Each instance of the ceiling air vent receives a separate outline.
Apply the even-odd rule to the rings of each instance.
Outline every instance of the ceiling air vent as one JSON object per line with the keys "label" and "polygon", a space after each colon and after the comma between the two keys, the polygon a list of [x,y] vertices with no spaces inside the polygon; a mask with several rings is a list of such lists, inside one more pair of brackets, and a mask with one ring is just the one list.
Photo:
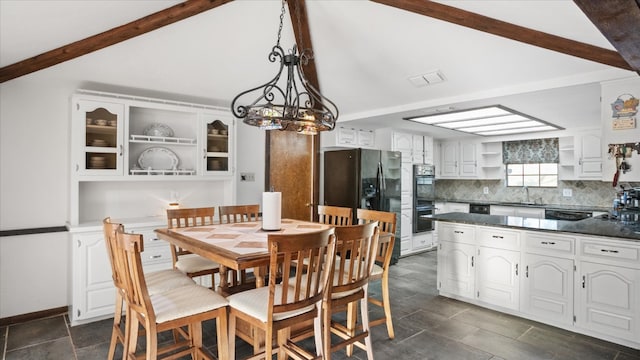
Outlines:
{"label": "ceiling air vent", "polygon": [[438,70],[415,76],[409,77],[408,79],[414,86],[419,87],[436,84],[445,81],[445,76]]}

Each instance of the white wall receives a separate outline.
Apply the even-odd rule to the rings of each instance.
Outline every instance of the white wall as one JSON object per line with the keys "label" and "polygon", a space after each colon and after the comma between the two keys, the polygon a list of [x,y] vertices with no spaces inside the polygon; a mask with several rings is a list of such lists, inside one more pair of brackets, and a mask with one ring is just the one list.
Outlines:
{"label": "white wall", "polygon": [[[73,74],[51,68],[0,84],[0,230],[6,230],[58,226],[63,226],[69,217],[70,187],[69,151],[70,135],[70,96],[78,87],[106,91],[114,91],[114,89],[88,87],[85,82],[72,80]],[[69,293],[70,263],[69,233],[63,232],[44,234],[0,237],[0,318],[24,314],[68,305],[70,301]],[[237,166],[238,171],[255,173],[255,182],[238,182],[236,203],[259,203],[264,184],[264,131],[238,123]],[[186,184],[168,184],[154,183],[153,187],[159,199],[155,199],[147,210],[154,215],[159,207],[156,203],[170,197],[170,190],[176,190],[186,204],[200,205],[204,201],[219,201],[215,194],[201,198],[193,194],[193,187],[200,189],[217,184],[213,181],[206,186],[195,181],[192,185]],[[150,96],[148,93],[132,95]],[[182,97],[180,101],[190,101]]]}

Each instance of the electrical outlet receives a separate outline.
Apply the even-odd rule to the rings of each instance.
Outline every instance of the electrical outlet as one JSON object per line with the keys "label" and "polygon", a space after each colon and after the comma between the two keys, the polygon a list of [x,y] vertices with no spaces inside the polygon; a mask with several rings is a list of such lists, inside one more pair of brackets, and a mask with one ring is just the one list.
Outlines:
{"label": "electrical outlet", "polygon": [[572,189],[563,189],[563,196],[566,197],[572,197]]}
{"label": "electrical outlet", "polygon": [[254,182],[255,180],[255,174],[253,173],[240,173],[240,181]]}
{"label": "electrical outlet", "polygon": [[484,187],[483,190],[483,194],[487,195],[488,193],[489,195],[489,191],[488,187]]}

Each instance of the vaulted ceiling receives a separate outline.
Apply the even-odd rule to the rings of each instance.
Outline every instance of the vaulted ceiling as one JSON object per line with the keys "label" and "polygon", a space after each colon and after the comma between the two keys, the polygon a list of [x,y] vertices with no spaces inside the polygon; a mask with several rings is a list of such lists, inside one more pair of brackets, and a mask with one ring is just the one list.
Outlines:
{"label": "vaulted ceiling", "polygon": [[[441,136],[456,135],[402,121],[404,117],[452,108],[472,107],[499,103],[564,127],[599,125],[599,82],[637,75],[640,65],[640,6],[633,0],[599,2],[585,1],[443,1],[433,2],[418,0],[306,0],[307,16],[284,24],[282,46],[288,49],[293,43],[294,33],[310,29],[302,43],[312,43],[316,54],[315,64],[322,92],[341,108],[340,124],[362,127],[407,127]],[[267,54],[275,43],[281,4],[279,0],[191,1],[181,4],[177,1],[32,1],[0,0],[0,80],[5,84],[23,81],[70,81],[86,87],[107,91],[135,91],[145,95],[164,94],[226,105],[240,91],[267,81],[276,71],[276,66],[267,61]],[[438,69],[446,80],[438,84],[417,87],[408,79]],[[77,51],[88,54],[74,58]],[[80,40],[93,37],[93,42]]]}

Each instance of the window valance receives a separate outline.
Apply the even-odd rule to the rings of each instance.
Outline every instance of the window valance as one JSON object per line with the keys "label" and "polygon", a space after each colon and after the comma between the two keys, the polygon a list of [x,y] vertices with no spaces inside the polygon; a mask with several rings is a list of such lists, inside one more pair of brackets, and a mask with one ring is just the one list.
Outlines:
{"label": "window valance", "polygon": [[543,139],[537,139],[514,141],[507,141],[503,142],[503,164],[520,164],[543,163],[559,163],[559,151],[558,138],[545,138]]}

